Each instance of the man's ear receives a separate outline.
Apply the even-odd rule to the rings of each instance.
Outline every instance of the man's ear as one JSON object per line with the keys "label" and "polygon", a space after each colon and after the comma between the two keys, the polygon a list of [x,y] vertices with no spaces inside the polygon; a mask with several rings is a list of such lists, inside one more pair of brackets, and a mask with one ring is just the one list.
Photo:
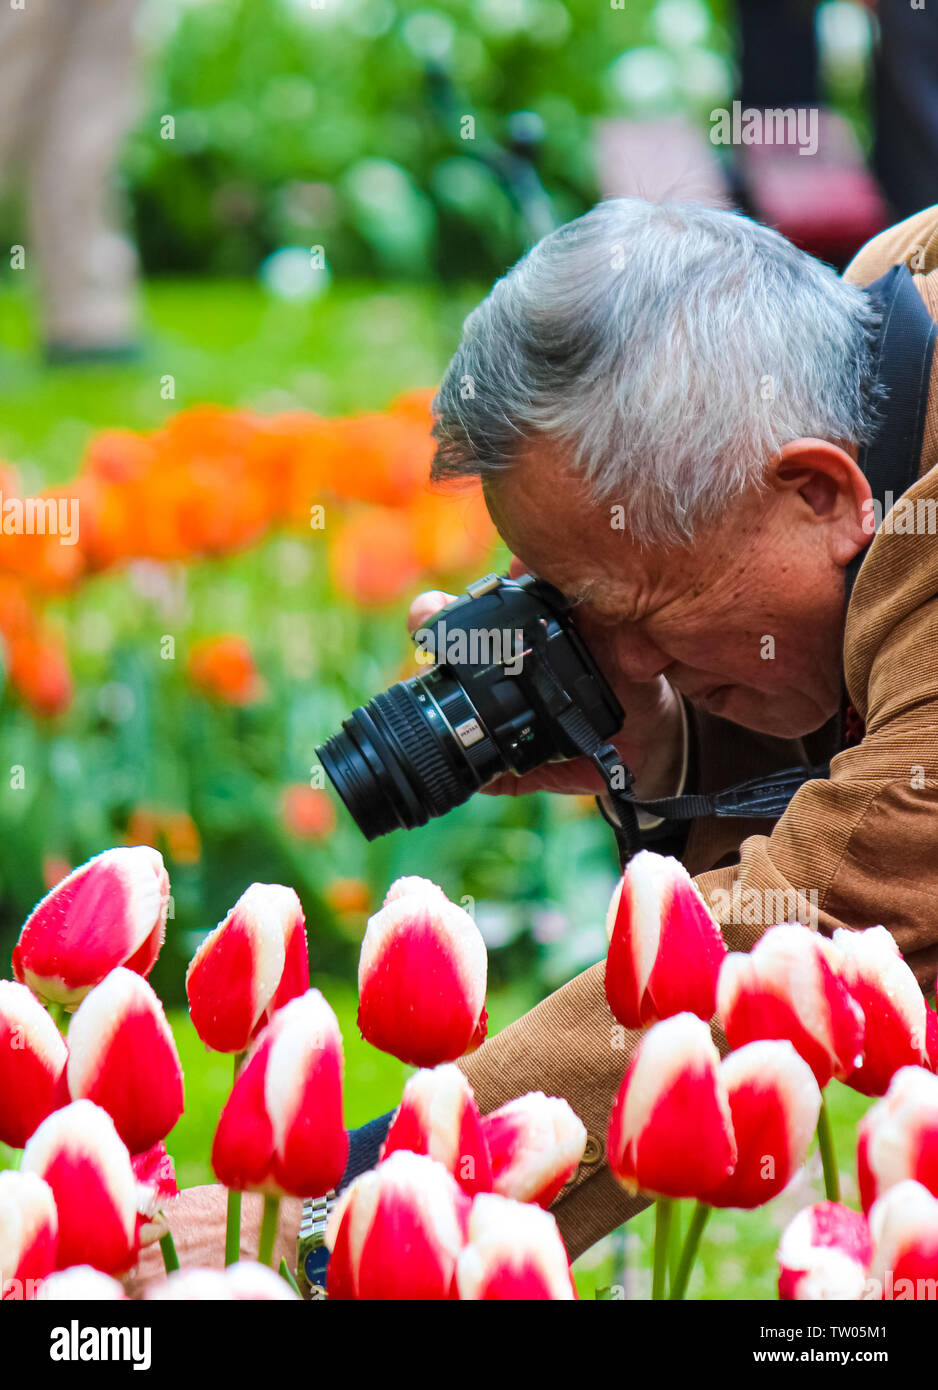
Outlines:
{"label": "man's ear", "polygon": [[770,463],[766,482],[780,492],[796,492],[810,508],[819,521],[831,527],[835,540],[836,559],[844,565],[869,543],[872,494],[869,483],[852,454],[836,443],[814,438],[802,438],[786,443]]}

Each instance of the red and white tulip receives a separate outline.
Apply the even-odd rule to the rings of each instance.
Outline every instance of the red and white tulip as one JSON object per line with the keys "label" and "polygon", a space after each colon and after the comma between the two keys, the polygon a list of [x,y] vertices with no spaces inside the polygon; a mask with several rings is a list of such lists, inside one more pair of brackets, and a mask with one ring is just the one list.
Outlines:
{"label": "red and white tulip", "polygon": [[468,1240],[456,1259],[458,1297],[464,1301],[571,1301],[576,1299],[576,1292],[565,1248],[554,1218],[541,1208],[493,1194],[481,1194],[474,1200],[469,1218]]}
{"label": "red and white tulip", "polygon": [[169,881],[160,853],[148,846],[108,849],[64,877],[35,907],[23,927],[13,954],[13,973],[44,1002],[57,1002],[70,1010],[116,966],[125,966],[145,978],[153,967],[163,941],[169,898]]}
{"label": "red and white tulip", "polygon": [[201,943],[187,970],[186,985],[192,1022],[201,1039],[215,1051],[242,1053],[280,1007],[309,989],[309,964],[304,912],[295,891],[282,885],[254,883],[248,888],[221,923]]}
{"label": "red and white tulip", "polygon": [[56,1266],[58,1220],[52,1189],[35,1173],[3,1169],[0,1173],[0,1299],[19,1301],[34,1294],[36,1284],[52,1272]]}
{"label": "red and white tulip", "polygon": [[720,1070],[720,1059],[707,1025],[694,1014],[683,1013],[653,1025],[641,1040],[614,1103],[608,1131],[608,1161],[613,1174],[629,1192],[641,1191],[672,1198],[699,1197],[716,1189],[734,1171],[737,1155],[726,1085]]}
{"label": "red and white tulip", "polygon": [[131,1266],[137,1250],[137,1183],[129,1155],[108,1113],[84,1098],[54,1112],[42,1123],[25,1147],[20,1171],[38,1174],[52,1189],[58,1216],[57,1269],[76,1264],[90,1264],[106,1273],[122,1272]]}
{"label": "red and white tulip", "polygon": [[751,1209],[766,1203],[783,1190],[803,1163],[816,1129],[822,1096],[812,1071],[787,1040],[765,1040],[751,1043],[729,1054],[721,1063],[720,1074],[727,1093],[737,1154],[734,1172],[712,1190],[701,1195],[710,1206]]}
{"label": "red and white tulip", "polygon": [[297,1301],[298,1297],[282,1277],[268,1266],[249,1261],[239,1261],[229,1266],[223,1271],[207,1267],[191,1267],[174,1272],[165,1280],[147,1290],[145,1296],[148,1300],[169,1301]]}
{"label": "red and white tulip", "polygon": [[68,1088],[73,1099],[89,1099],[110,1113],[121,1138],[133,1155],[146,1152],[169,1133],[182,1113],[184,1103],[182,1070],[174,1038],[157,995],[142,977],[120,966],[89,992],[74,1015],[69,1031]]}
{"label": "red and white tulip", "polygon": [[269,1266],[251,1260],[241,1260],[227,1267],[225,1275],[232,1297],[237,1301],[297,1301],[299,1297],[282,1277]]}
{"label": "red and white tulip", "polygon": [[842,1079],[853,1069],[863,1043],[863,1014],[840,976],[841,957],[826,939],[806,927],[794,924],[780,924],[769,929],[749,953],[729,953],[720,972],[717,993],[717,1011],[732,1049],[760,1039],[788,1039],[811,1068],[820,1088],[827,1085],[832,1076]]}
{"label": "red and white tulip", "polygon": [[76,1265],[52,1274],[43,1284],[37,1298],[43,1301],[83,1302],[92,1301],[127,1301],[127,1294],[119,1281],[88,1265]]}
{"label": "red and white tulip", "polygon": [[862,1207],[867,1213],[877,1198],[894,1185],[907,1179],[913,1179],[938,1196],[938,1076],[920,1067],[902,1067],[894,1074],[884,1097],[868,1110],[859,1124],[857,1153],[858,1181]]}
{"label": "red and white tulip", "polygon": [[492,1191],[492,1170],[489,1154],[471,1087],[462,1072],[454,1064],[445,1064],[436,1068],[418,1071],[405,1085],[401,1104],[394,1116],[381,1151],[382,1160],[400,1148],[427,1155],[441,1163],[469,1195]]}
{"label": "red and white tulip", "polygon": [[566,1183],[573,1177],[582,1158],[587,1139],[586,1127],[565,1100],[533,1091],[509,1102],[482,1118],[482,1129],[491,1159],[494,1192],[505,1197],[548,1207]]}
{"label": "red and white tulip", "polygon": [[399,1149],[375,1169],[357,1178],[341,1196],[327,1228],[326,1241],[332,1253],[326,1273],[329,1299],[441,1301],[455,1297],[456,1260],[465,1242],[471,1202],[448,1171],[433,1158]]}
{"label": "red and white tulip", "polygon": [[874,1204],[868,1217],[873,1246],[871,1277],[877,1281],[885,1301],[934,1298],[938,1293],[938,1200],[921,1184],[909,1179],[890,1187]]}
{"label": "red and white tulip", "polygon": [[252,1047],[219,1120],[212,1151],[212,1165],[219,1180],[230,1188],[309,1197],[323,1195],[337,1185],[345,1167],[348,1153],[348,1139],[342,1115],[342,1041],[335,1015],[320,991],[312,989],[280,1008]]}
{"label": "red and white tulip", "polygon": [[0,1140],[14,1148],[22,1148],[37,1127],[57,1106],[68,1101],[64,1075],[67,1057],[66,1044],[49,1014],[26,986],[17,982],[2,980],[0,984]]}
{"label": "red and white tulip", "polygon": [[928,1011],[925,999],[912,971],[903,959],[893,936],[883,925],[860,931],[837,929],[832,938],[842,957],[841,976],[864,1015],[862,1056],[843,1078],[848,1085],[867,1096],[883,1095],[896,1071],[902,1066],[919,1065],[930,1069]]}
{"label": "red and white tulip", "polygon": [[778,1248],[779,1278],[778,1283],[779,1299],[787,1301],[820,1301],[824,1300],[857,1301],[864,1297],[868,1272],[872,1256],[872,1244],[866,1217],[837,1202],[826,1201],[801,1210],[785,1229]]}
{"label": "red and white tulip", "polygon": [[378,1048],[410,1064],[424,1068],[455,1060],[484,1041],[487,1017],[485,1010],[487,954],[483,938],[469,914],[448,900],[436,886],[420,884],[398,892],[399,885],[393,885],[383,907],[368,920],[359,963],[359,1027],[364,1038]]}
{"label": "red and white tulip", "polygon": [[613,1014],[624,1026],[637,1029],[681,1012],[691,1012],[707,1022],[714,1014],[717,979],[727,950],[720,929],[688,872],[676,859],[642,850],[629,863],[612,896],[606,919],[608,946],[605,974],[606,996]]}
{"label": "red and white tulip", "polygon": [[149,1150],[132,1158],[132,1167],[138,1183],[137,1210],[137,1242],[141,1247],[151,1244],[160,1239],[168,1232],[169,1226],[165,1214],[166,1209],[179,1194],[173,1159],[168,1153],[164,1142],[160,1141]]}

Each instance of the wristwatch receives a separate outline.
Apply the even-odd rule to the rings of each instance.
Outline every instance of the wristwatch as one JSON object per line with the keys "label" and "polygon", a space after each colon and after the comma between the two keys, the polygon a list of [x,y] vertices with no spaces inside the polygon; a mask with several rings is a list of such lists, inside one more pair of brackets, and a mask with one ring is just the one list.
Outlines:
{"label": "wristwatch", "polygon": [[329,1252],[325,1245],[325,1233],[329,1217],[336,1203],[336,1191],[332,1190],[324,1196],[304,1200],[302,1211],[302,1216],[297,1245],[297,1282],[304,1298],[310,1300],[324,1300],[326,1296],[326,1269],[328,1262]]}

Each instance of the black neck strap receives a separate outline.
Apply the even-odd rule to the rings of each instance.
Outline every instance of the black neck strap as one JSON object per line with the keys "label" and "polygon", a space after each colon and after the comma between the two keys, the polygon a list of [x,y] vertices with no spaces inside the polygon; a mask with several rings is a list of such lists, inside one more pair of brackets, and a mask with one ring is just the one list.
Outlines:
{"label": "black neck strap", "polygon": [[[873,397],[878,403],[879,421],[873,441],[861,449],[858,459],[883,518],[893,503],[917,481],[926,418],[931,367],[938,327],[931,318],[906,266],[895,266],[867,289],[880,318],[873,367]],[[603,770],[620,825],[615,827],[622,865],[642,846],[635,810],[641,810],[675,823],[705,816],[778,819],[800,786],[810,779],[829,776],[829,765],[789,768],[766,778],[748,781],[715,793],[692,794],[639,802],[628,795],[632,775],[625,769],[625,790],[607,761]],[[853,559],[845,574],[845,604],[849,601],[866,549]],[[586,750],[598,761],[593,747]]]}
{"label": "black neck strap", "polygon": [[[931,368],[938,325],[932,320],[906,266],[896,266],[869,287],[868,292],[880,315],[880,326],[874,360],[875,397],[879,400],[880,421],[873,441],[859,450],[858,462],[869,483],[881,519],[893,503],[918,480],[927,408]],[[845,599],[848,604],[855,580],[866,554],[862,549],[846,569]]]}

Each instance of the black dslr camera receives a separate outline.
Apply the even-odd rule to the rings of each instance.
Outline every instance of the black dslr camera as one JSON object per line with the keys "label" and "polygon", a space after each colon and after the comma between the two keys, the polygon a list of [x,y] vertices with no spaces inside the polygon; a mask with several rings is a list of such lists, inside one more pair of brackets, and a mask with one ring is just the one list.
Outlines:
{"label": "black dslr camera", "polygon": [[464,595],[443,609],[414,638],[433,664],[427,671],[395,685],[352,713],[339,731],[317,750],[324,769],[367,840],[397,829],[418,827],[462,804],[487,781],[508,770],[523,774],[549,761],[587,755],[595,763],[616,801],[626,800],[632,778],[607,740],[621,728],[625,713],[573,625],[567,599],[554,587],[529,575],[513,580],[492,574],[469,585]]}

